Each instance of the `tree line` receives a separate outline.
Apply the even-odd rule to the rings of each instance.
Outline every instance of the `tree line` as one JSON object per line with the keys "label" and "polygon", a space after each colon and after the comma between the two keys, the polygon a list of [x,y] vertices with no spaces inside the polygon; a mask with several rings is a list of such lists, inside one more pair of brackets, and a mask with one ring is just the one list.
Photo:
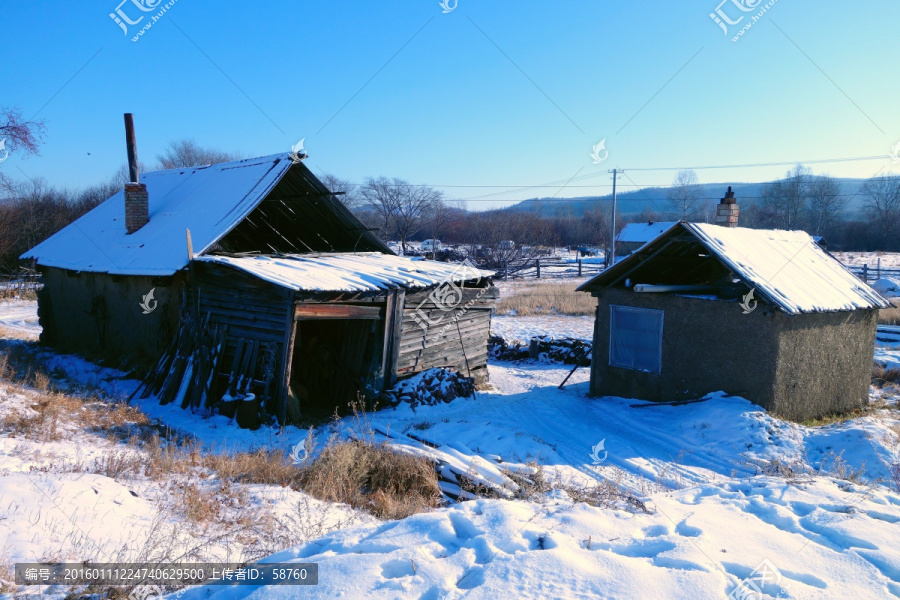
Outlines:
{"label": "tree line", "polygon": [[[491,247],[494,260],[504,260],[506,255],[519,254],[524,244],[537,254],[547,247],[580,246],[606,248],[611,234],[608,207],[577,213],[552,214],[509,208],[474,212],[430,186],[413,184],[399,178],[371,177],[358,185],[328,174],[321,179],[367,225],[385,240],[398,241],[403,252],[409,251],[411,242],[429,238],[440,239],[446,244]],[[816,175],[800,164],[779,180],[766,185],[760,202],[739,201],[741,207],[740,226],[759,228],[800,229],[824,237],[835,247],[846,250],[900,251],[900,175],[873,176],[861,187],[862,212],[848,213],[848,197],[841,193],[840,181],[826,175]],[[16,182],[7,177],[0,177],[0,270],[7,273],[18,269],[20,255],[119,191],[127,180],[127,169],[124,165],[106,181],[78,191],[53,186],[41,178]],[[714,221],[715,205],[702,198],[694,171],[682,171],[675,176],[662,211],[649,210],[617,220],[617,230],[628,221],[665,220]],[[173,141],[156,159],[152,169],[167,169],[220,163],[245,158],[239,154],[204,147],[192,140]],[[36,153],[41,124],[23,124],[17,114],[0,113],[0,135],[18,134],[16,149],[26,153]]]}
{"label": "tree line", "polygon": [[[120,191],[128,180],[127,165],[123,166],[105,181],[80,190],[54,186],[41,177],[19,181],[0,173],[0,274],[13,274],[20,268],[19,256]],[[225,162],[244,158],[237,153],[230,153],[203,147],[192,140],[181,140],[170,143],[151,166],[141,163],[140,171],[177,168]],[[33,134],[13,148],[35,155],[39,138],[32,123]],[[0,139],[5,135],[12,137],[0,119]],[[19,132],[23,129],[20,121],[13,124]]]}

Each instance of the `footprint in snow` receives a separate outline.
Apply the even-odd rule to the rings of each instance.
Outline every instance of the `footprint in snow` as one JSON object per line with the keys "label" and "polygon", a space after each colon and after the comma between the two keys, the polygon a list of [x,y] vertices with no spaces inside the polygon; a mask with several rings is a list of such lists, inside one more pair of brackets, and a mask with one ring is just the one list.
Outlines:
{"label": "footprint in snow", "polygon": [[393,559],[381,565],[382,573],[382,577],[389,579],[396,579],[415,575],[415,571],[411,560],[403,559]]}
{"label": "footprint in snow", "polygon": [[482,534],[475,524],[465,517],[456,513],[450,513],[448,516],[452,527],[457,537],[461,540],[467,540]]}
{"label": "footprint in snow", "polygon": [[670,534],[671,532],[668,526],[661,524],[647,527],[643,529],[643,534],[648,538],[665,536]]}
{"label": "footprint in snow", "polygon": [[699,537],[703,532],[700,528],[687,524],[687,519],[690,517],[686,517],[686,518],[679,522],[674,530],[680,535],[686,537]]}

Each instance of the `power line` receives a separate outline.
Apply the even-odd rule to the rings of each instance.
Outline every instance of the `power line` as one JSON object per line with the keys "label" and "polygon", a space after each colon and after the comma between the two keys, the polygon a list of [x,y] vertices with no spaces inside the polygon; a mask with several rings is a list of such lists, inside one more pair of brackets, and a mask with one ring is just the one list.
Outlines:
{"label": "power line", "polygon": [[765,163],[752,163],[732,165],[719,165],[687,167],[662,167],[630,168],[629,171],[656,171],[679,170],[701,170],[735,168],[750,168],[780,166],[789,166],[813,164],[820,164],[844,162],[852,162],[891,159],[892,155],[882,155],[878,156],[858,157],[794,161]]}
{"label": "power line", "polygon": [[[455,189],[491,189],[495,188],[508,190],[461,199],[465,201],[488,201],[483,199],[536,189],[549,188],[556,188],[562,185],[566,188],[585,188],[612,187],[612,184],[578,185],[572,185],[572,183],[604,175],[609,175],[608,171],[604,170],[566,179],[561,179],[540,184],[498,185],[500,184],[397,184],[390,183],[382,184],[388,187],[425,187]],[[877,156],[855,157],[762,163],[749,163],[725,165],[711,165],[687,167],[645,167],[629,168],[628,171],[641,171],[645,172],[668,171],[730,169],[738,169],[815,164],[825,164],[847,162],[859,162],[892,159],[892,155],[879,155]],[[639,189],[650,187],[669,187],[670,183],[645,185],[631,184],[620,184]],[[361,183],[349,183],[349,185],[359,186],[366,185]]]}

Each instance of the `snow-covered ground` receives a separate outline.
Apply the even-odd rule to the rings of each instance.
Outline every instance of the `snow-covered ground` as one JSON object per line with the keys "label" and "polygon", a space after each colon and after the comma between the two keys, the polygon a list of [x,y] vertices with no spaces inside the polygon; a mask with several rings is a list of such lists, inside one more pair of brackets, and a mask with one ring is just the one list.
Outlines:
{"label": "snow-covered ground", "polygon": [[3,335],[3,328],[13,333],[18,337],[23,337],[29,339],[35,339],[40,335],[36,306],[36,301],[24,300],[5,300],[0,302],[0,335]]}
{"label": "snow-covered ground", "polygon": [[900,327],[882,327],[877,334],[874,361],[887,369],[900,369]]}
{"label": "snow-covered ground", "polygon": [[886,298],[900,298],[900,278],[890,279],[892,278],[883,278],[876,281],[872,284],[873,288]]}
{"label": "snow-covered ground", "polygon": [[881,268],[900,268],[900,253],[870,252],[833,252],[833,256],[843,263],[847,265],[859,266],[868,265],[870,269],[875,269],[880,260]]}
{"label": "snow-covered ground", "polygon": [[[447,404],[381,410],[359,422],[349,418],[315,432],[320,448],[334,428],[347,436],[363,427],[406,452],[452,457],[480,472],[524,471],[540,463],[551,480],[586,486],[611,481],[646,505],[647,510],[592,507],[558,490],[534,500],[483,499],[456,504],[398,521],[383,522],[343,506],[317,502],[300,491],[278,486],[248,485],[235,494],[193,473],[161,481],[126,475],[109,476],[91,464],[143,449],[61,420],[57,439],[41,441],[22,436],[0,438],[0,557],[5,561],[138,556],[167,539],[186,552],[202,544],[205,557],[224,557],[261,548],[239,544],[240,535],[218,539],[214,522],[199,532],[181,516],[178,485],[190,484],[224,505],[223,519],[243,510],[300,524],[316,517],[294,541],[273,549],[267,561],[317,562],[319,566],[318,587],[196,587],[184,595],[192,600],[258,598],[685,598],[900,598],[900,497],[892,471],[900,462],[899,388],[872,389],[872,400],[886,407],[849,421],[813,428],[781,421],[741,398],[714,394],[707,401],[679,406],[653,405],[633,399],[587,397],[588,369],[577,370],[562,390],[557,389],[572,367],[525,362],[489,364],[491,388]],[[307,435],[295,428],[242,431],[222,417],[205,418],[149,399],[136,405],[154,421],[197,437],[205,452],[228,452],[263,447],[289,448]],[[591,339],[592,321],[589,317],[495,318],[494,331],[525,341],[533,333]],[[111,394],[128,395],[137,384],[116,371],[45,351],[43,358],[56,373]],[[29,413],[40,395],[0,381],[0,416]],[[22,321],[33,337],[36,326],[22,305],[0,304],[0,322]],[[878,358],[900,361],[900,340],[879,334]],[[765,595],[750,596],[756,585]]]}
{"label": "snow-covered ground", "polygon": [[555,338],[567,337],[589,341],[593,340],[593,332],[594,318],[589,316],[527,316],[523,317],[501,316],[494,316],[491,321],[491,334],[499,335],[509,341],[518,341],[526,343],[533,337],[551,335]]}
{"label": "snow-covered ground", "polygon": [[[563,316],[559,315],[515,316],[494,314],[491,321],[491,333],[505,338],[510,341],[518,341],[526,343],[533,337],[551,335],[557,338],[567,337],[589,341],[593,340],[593,324],[594,320],[592,316]],[[523,279],[496,282],[501,299],[521,293],[537,283],[541,285],[560,285],[573,289],[585,282],[589,278],[570,278],[541,280]]]}
{"label": "snow-covered ground", "polygon": [[[408,432],[449,453],[483,457],[499,456],[511,470],[535,459],[562,480],[616,480],[646,499],[650,514],[590,507],[557,492],[542,502],[485,500],[463,503],[401,521],[347,529],[271,556],[269,560],[319,563],[319,584],[315,589],[209,588],[188,592],[188,599],[300,597],[393,598],[721,598],[750,583],[740,583],[764,563],[778,570],[763,587],[767,598],[881,598],[900,595],[900,497],[890,486],[887,465],[896,460],[896,435],[888,427],[897,422],[885,415],[814,429],[778,421],[741,398],[715,397],[704,403],[675,407],[609,398],[586,398],[586,372],[577,372],[563,392],[556,389],[568,369],[525,363],[491,365],[492,391],[441,406],[386,410],[370,416],[372,429],[389,433],[400,446],[413,442],[402,435]],[[775,459],[794,466],[803,462],[824,472],[846,460],[848,470],[863,469],[863,480],[882,479],[882,483],[856,483],[813,473],[792,478],[755,476],[759,465]],[[605,450],[593,450],[602,439]]]}

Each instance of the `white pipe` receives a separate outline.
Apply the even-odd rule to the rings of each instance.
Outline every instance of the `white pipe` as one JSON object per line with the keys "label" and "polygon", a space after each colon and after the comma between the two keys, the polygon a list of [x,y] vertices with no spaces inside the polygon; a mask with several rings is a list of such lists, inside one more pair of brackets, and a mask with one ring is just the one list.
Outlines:
{"label": "white pipe", "polygon": [[710,285],[664,285],[642,284],[635,284],[633,290],[638,293],[658,293],[681,292],[704,292],[715,291],[717,287]]}

